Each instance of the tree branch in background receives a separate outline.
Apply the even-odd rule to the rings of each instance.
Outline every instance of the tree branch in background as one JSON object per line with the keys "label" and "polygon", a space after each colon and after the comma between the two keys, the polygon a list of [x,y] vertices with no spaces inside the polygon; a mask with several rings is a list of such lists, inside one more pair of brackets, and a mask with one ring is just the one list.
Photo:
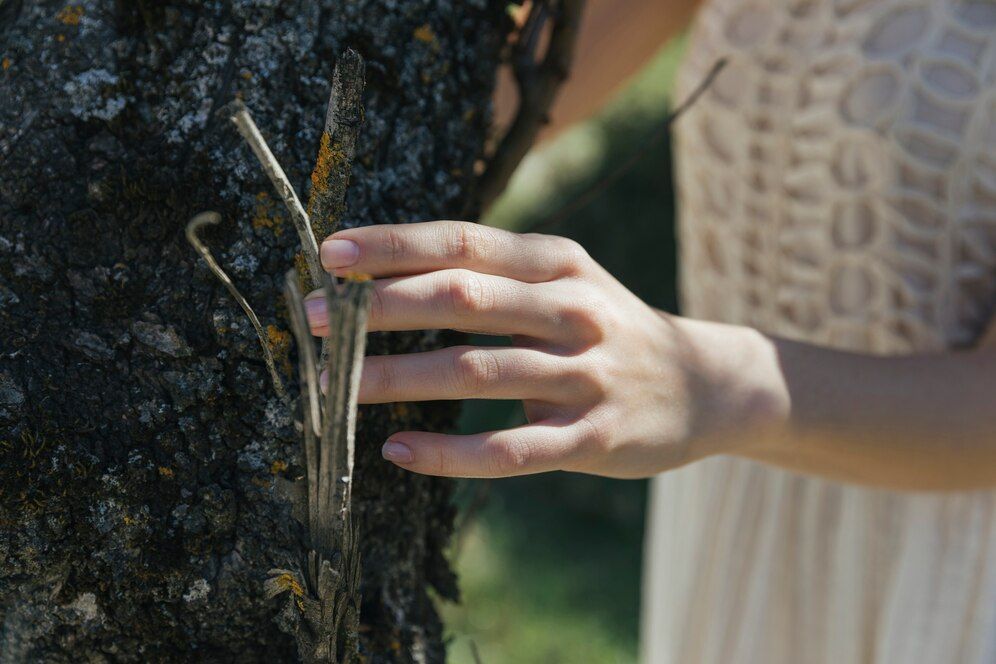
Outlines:
{"label": "tree branch in background", "polygon": [[[465,213],[478,209],[486,209],[502,193],[516,168],[533,144],[540,130],[549,120],[549,111],[560,87],[569,75],[585,0],[535,0],[515,44],[512,60],[513,72],[519,95],[518,111],[512,123],[488,161],[485,170],[476,183]],[[547,21],[552,21],[549,43],[542,60],[537,60],[537,50]]]}
{"label": "tree branch in background", "polygon": [[640,147],[622,163],[578,196],[530,228],[530,232],[548,232],[558,227],[561,223],[586,206],[636,166],[650,151],[658,146],[667,136],[673,123],[695,104],[704,92],[709,88],[728,62],[727,58],[721,58],[711,68],[705,77],[686,99],[679,104],[665,119],[663,123],[646,139],[640,143]]}

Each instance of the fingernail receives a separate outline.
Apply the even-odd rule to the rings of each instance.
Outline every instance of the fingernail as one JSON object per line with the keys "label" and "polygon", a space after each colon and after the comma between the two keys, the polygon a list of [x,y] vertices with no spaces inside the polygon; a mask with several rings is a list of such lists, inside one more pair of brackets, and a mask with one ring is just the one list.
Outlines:
{"label": "fingernail", "polygon": [[412,450],[406,445],[402,443],[394,441],[387,441],[382,448],[382,455],[384,459],[397,463],[411,463],[415,460]]}
{"label": "fingernail", "polygon": [[320,390],[323,394],[327,393],[328,387],[329,377],[329,373],[327,369],[321,372],[319,378],[319,384]]}
{"label": "fingernail", "polygon": [[317,296],[305,298],[304,302],[308,324],[312,330],[324,328],[329,325],[326,299],[323,293],[319,292]]}
{"label": "fingernail", "polygon": [[323,241],[320,251],[320,256],[322,264],[325,269],[329,270],[351,266],[358,260],[359,254],[359,249],[358,244],[350,240],[334,239]]}

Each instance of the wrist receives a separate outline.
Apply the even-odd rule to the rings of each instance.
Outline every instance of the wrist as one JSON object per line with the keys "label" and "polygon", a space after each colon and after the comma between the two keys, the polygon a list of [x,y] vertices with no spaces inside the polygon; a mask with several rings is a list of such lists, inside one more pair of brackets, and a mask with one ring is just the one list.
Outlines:
{"label": "wrist", "polygon": [[789,395],[780,366],[776,345],[771,338],[752,328],[708,322],[686,320],[693,349],[692,356],[698,358],[701,365],[698,371],[703,385],[699,399],[702,404],[699,418],[703,422],[690,441],[689,457],[700,458],[721,454],[750,456],[782,439],[788,425],[790,409]]}
{"label": "wrist", "polygon": [[755,454],[764,449],[779,445],[790,425],[791,401],[778,350],[775,340],[754,328],[739,328],[744,337],[744,368],[738,372],[739,388],[744,394],[742,418],[743,435],[741,443],[735,451],[739,454]]}

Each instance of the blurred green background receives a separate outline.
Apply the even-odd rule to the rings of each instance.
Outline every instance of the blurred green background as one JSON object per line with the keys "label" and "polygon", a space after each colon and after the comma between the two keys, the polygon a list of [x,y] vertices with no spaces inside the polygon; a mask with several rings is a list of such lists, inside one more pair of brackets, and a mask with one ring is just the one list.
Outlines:
{"label": "blurred green background", "polygon": [[[460,528],[452,551],[463,593],[463,602],[441,607],[450,637],[449,660],[458,664],[475,663],[475,648],[482,663],[631,663],[637,660],[642,546],[647,483],[559,473],[486,482],[467,479],[460,485],[459,498],[466,524]],[[504,196],[493,207],[483,223],[519,231],[541,230],[579,240],[594,258],[649,304],[669,310],[675,310],[675,259],[671,157],[667,141],[652,148],[632,170],[570,216],[551,226],[549,220],[637,152],[666,120],[671,84],[685,42],[677,39],[663,48],[598,117],[574,128],[533,152],[522,164]],[[461,426],[464,433],[518,425],[524,418],[516,403],[473,401],[465,405]]]}

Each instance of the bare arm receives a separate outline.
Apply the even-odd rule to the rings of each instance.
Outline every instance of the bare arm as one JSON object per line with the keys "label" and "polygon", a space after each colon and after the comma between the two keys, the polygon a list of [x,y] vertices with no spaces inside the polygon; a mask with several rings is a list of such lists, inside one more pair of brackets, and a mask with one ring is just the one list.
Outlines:
{"label": "bare arm", "polygon": [[[322,245],[322,265],[338,274],[357,270],[375,277],[369,330],[449,328],[510,337],[510,347],[457,347],[407,355],[369,357],[364,365],[359,397],[362,403],[475,398],[522,400],[529,424],[511,429],[459,436],[417,431],[395,432],[383,446],[384,457],[408,470],[435,475],[493,477],[562,469],[618,477],[644,477],[713,455],[743,456],[805,472],[890,488],[967,489],[996,486],[996,352],[993,347],[957,353],[886,358],[839,352],[768,337],[750,328],[685,319],[655,311],[632,294],[571,241],[546,235],[520,235],[464,222],[436,222],[356,228],[338,232]],[[313,298],[307,303],[315,334],[326,334],[325,298]]]}
{"label": "bare arm", "polygon": [[770,438],[760,438],[743,451],[746,456],[799,471],[894,488],[927,489],[963,489],[996,486],[996,350],[988,346],[977,350],[902,357],[878,357],[835,351],[789,341],[765,339],[770,348],[762,370],[774,374],[771,382],[784,409]]}
{"label": "bare arm", "polygon": [[[701,0],[587,0],[570,75],[561,88],[550,112],[550,121],[541,132],[541,139],[550,138],[574,123],[590,117],[602,107],[630,76],[634,74],[672,37],[684,29]],[[509,123],[517,105],[515,90],[510,73],[506,71],[500,74],[495,95],[496,122],[503,127]]]}

